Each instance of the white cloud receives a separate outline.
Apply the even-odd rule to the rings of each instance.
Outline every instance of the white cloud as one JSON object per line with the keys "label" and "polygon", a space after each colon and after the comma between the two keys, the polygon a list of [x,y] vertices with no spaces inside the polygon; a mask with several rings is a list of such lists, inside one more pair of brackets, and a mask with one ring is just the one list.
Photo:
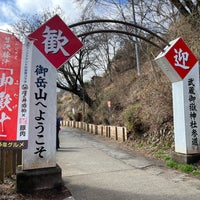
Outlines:
{"label": "white cloud", "polygon": [[81,5],[74,0],[0,0],[0,5],[1,3],[0,10],[0,14],[1,12],[0,19],[0,29],[2,29],[15,22],[19,20],[20,16],[29,14],[30,16],[41,12],[48,9],[52,10],[59,6],[64,12],[65,16],[65,20],[66,19],[68,23],[76,22],[79,18],[82,11],[85,5]]}
{"label": "white cloud", "polygon": [[16,0],[16,6],[18,10],[22,13],[27,14],[35,14],[44,10],[49,9],[51,10],[59,6],[64,12],[66,16],[66,18],[72,20],[73,22],[75,18],[76,21],[80,15],[81,11],[83,7],[80,7],[77,3],[76,1],[70,0]]}
{"label": "white cloud", "polygon": [[28,13],[33,14],[31,13],[36,12],[46,5],[48,5],[45,3],[48,3],[44,0],[43,1],[39,0],[16,0],[16,7],[18,8],[20,12],[24,13]]}
{"label": "white cloud", "polygon": [[2,30],[6,30],[10,28],[9,24],[14,22],[16,19],[16,13],[15,15],[16,10],[14,5],[12,1],[4,2],[6,1],[2,2],[1,1],[0,11],[1,15],[0,16],[0,29]]}
{"label": "white cloud", "polygon": [[11,18],[14,16],[12,4],[2,3],[0,10],[1,8],[1,14],[6,18],[10,17]]}

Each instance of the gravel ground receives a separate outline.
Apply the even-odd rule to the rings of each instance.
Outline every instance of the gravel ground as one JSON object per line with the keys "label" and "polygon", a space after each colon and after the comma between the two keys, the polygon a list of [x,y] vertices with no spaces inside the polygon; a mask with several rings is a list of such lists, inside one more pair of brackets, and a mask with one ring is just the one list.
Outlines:
{"label": "gravel ground", "polygon": [[56,200],[62,200],[70,196],[71,196],[71,194],[69,190],[67,188],[63,187],[63,188],[59,190],[53,189],[49,190],[45,190],[36,192],[33,194],[22,194],[16,193],[15,186],[15,177],[11,177],[13,178],[9,178],[5,179],[4,183],[1,183],[0,186],[0,200]]}

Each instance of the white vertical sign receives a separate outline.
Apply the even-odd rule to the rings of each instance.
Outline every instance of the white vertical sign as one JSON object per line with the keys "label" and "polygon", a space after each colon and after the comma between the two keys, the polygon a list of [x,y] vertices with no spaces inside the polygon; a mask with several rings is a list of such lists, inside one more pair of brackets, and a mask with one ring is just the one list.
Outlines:
{"label": "white vertical sign", "polygon": [[23,44],[22,61],[21,68],[20,85],[20,89],[19,94],[20,92],[19,98],[18,115],[18,119],[17,138],[19,140],[28,140],[29,120],[29,110],[30,90],[30,82],[31,70],[32,52],[33,42],[26,39],[25,42],[24,46]]}
{"label": "white vertical sign", "polygon": [[172,82],[173,100],[173,109],[174,121],[175,143],[175,151],[179,153],[192,154],[199,153],[200,149],[199,150],[200,132],[200,99],[199,76],[199,66],[197,62],[196,64],[190,72],[184,79],[185,80],[173,83]]}
{"label": "white vertical sign", "polygon": [[81,42],[72,32],[60,18],[57,14],[35,31],[29,35],[29,39],[34,41],[33,45],[31,68],[30,90],[29,133],[29,138],[28,149],[23,151],[23,169],[30,169],[50,167],[56,167],[56,108],[57,104],[56,83],[57,73],[56,69],[60,67],[78,51],[83,45]]}
{"label": "white vertical sign", "polygon": [[56,159],[55,155],[56,147],[56,107],[57,103],[56,92],[56,83],[57,71],[52,65],[41,53],[34,45],[33,47],[31,69],[30,95],[30,104],[29,127],[29,138],[28,149],[23,151],[23,169],[30,169],[50,167],[56,167]]}
{"label": "white vertical sign", "polygon": [[185,43],[182,38],[178,38],[171,42],[170,41],[170,46],[168,46],[157,56],[156,61],[159,66],[172,82],[173,104],[174,125],[175,141],[175,150],[177,153],[190,154],[200,154],[200,124],[199,126],[200,118],[200,103],[199,68],[199,64],[197,59]]}

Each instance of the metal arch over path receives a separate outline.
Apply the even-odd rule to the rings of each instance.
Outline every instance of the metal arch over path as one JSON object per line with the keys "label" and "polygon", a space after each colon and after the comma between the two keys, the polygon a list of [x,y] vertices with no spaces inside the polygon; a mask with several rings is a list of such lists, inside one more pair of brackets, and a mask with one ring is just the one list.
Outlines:
{"label": "metal arch over path", "polygon": [[[87,24],[98,23],[114,23],[121,24],[132,27],[137,28],[150,34],[154,36],[166,45],[169,46],[169,43],[164,39],[152,31],[139,25],[123,21],[116,20],[104,19],[98,19],[96,20],[88,20],[76,23],[69,25],[69,28],[71,28]],[[77,37],[80,37],[89,35],[99,33],[109,33],[113,32],[117,33],[124,34],[136,37],[149,43],[163,51],[163,47],[160,46],[154,42],[153,42],[147,38],[138,34],[125,31],[113,29],[109,29],[105,30],[103,29],[99,29],[97,30],[92,31],[81,33],[82,34],[77,34]]]}

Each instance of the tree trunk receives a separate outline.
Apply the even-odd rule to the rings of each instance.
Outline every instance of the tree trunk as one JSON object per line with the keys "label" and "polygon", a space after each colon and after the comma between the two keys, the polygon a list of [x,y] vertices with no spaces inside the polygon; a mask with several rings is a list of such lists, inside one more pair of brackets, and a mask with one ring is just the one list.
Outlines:
{"label": "tree trunk", "polygon": [[93,106],[93,102],[95,102],[91,99],[86,91],[87,90],[82,89],[78,90],[68,88],[61,85],[57,83],[57,87],[64,90],[72,93],[76,95],[80,98],[80,100],[85,102],[85,104],[86,102],[88,106],[91,107]]}
{"label": "tree trunk", "polygon": [[180,0],[170,0],[171,3],[177,8],[181,15],[182,15],[186,17],[190,15],[190,14],[187,10],[183,5]]}
{"label": "tree trunk", "polygon": [[84,90],[79,90],[81,91],[78,91],[76,95],[79,96],[80,100],[85,101],[83,102],[87,103],[88,106],[91,107],[93,106],[93,100],[89,97],[88,93]]}

